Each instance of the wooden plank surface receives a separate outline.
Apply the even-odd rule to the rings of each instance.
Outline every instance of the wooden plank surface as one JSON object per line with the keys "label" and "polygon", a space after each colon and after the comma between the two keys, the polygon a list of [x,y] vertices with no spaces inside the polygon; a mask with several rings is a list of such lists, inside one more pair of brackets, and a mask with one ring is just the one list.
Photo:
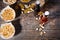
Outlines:
{"label": "wooden plank surface", "polygon": [[[40,32],[35,30],[36,27],[40,27],[38,26],[38,21],[36,21],[34,16],[33,13],[30,13],[30,14],[24,15],[22,16],[22,13],[20,17],[21,17],[21,22],[19,20],[13,21],[13,23],[14,24],[17,31],[16,31],[16,34],[18,33],[18,35],[15,36],[15,37],[13,37],[12,39],[9,39],[9,40],[60,40],[60,8],[59,7],[60,7],[60,4],[59,4],[60,3],[60,0],[55,0],[55,1],[51,0],[51,6],[50,5],[48,5],[44,7],[45,8],[46,7],[47,8],[47,7],[50,7],[48,9],[50,11],[49,22],[45,26],[44,30],[46,32],[46,34],[44,34],[43,36],[40,36]],[[6,4],[3,3],[2,0],[0,0],[0,12],[3,8],[6,7]],[[22,27],[21,26],[18,26],[18,24],[16,24],[20,22],[21,23]],[[0,19],[0,24],[1,24],[2,20]],[[4,40],[1,37],[0,40]],[[17,23],[16,21],[18,21]],[[23,29],[21,30],[21,28]],[[20,29],[21,31],[19,31]],[[18,32],[20,32],[19,34]],[[59,1],[57,2],[57,1]],[[54,2],[56,2],[54,3]],[[23,21],[24,20],[24,22]],[[24,18],[25,17],[25,18]],[[14,23],[15,23],[15,24]]]}

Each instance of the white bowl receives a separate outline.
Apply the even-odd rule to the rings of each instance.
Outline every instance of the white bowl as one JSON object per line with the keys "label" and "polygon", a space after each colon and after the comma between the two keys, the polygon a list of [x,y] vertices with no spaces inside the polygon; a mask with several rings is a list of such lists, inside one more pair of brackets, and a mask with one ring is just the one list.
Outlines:
{"label": "white bowl", "polygon": [[11,4],[7,2],[4,0],[3,1],[4,3],[10,5],[16,3],[17,0],[14,1],[16,2],[11,3]]}
{"label": "white bowl", "polygon": [[1,28],[3,28],[5,25],[10,24],[10,26],[14,29],[14,33],[10,36],[7,38],[5,38],[2,34],[1,32],[0,37],[4,39],[9,39],[13,37],[15,33],[15,29],[13,25],[11,24],[13,23],[4,23],[6,24],[1,24]]}
{"label": "white bowl", "polygon": [[[9,22],[15,19],[16,13],[15,15],[15,10],[8,6],[6,7],[1,11],[0,16],[2,20],[6,21],[4,22]],[[7,9],[11,9],[13,12],[13,19],[9,20],[4,20],[2,15],[1,17],[1,14],[3,14],[3,12]]]}

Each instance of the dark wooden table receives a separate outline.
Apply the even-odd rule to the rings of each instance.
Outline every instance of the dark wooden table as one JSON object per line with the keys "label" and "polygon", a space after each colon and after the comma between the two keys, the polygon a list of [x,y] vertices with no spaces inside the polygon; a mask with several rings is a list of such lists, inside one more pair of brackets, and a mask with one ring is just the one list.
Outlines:
{"label": "dark wooden table", "polygon": [[[45,25],[45,28],[43,29],[46,32],[43,36],[40,36],[40,32],[35,30],[36,27],[39,27],[38,25],[39,25],[39,22],[35,20],[34,14],[33,14],[34,12],[33,13],[30,13],[26,15],[25,14],[22,14],[20,15],[20,19],[16,20],[12,22],[14,24],[17,31],[16,31],[16,34],[18,33],[18,35],[15,36],[12,39],[9,39],[9,40],[60,40],[60,1],[59,0],[50,0],[49,3],[45,5],[45,6],[42,8],[42,10],[46,10],[46,7],[49,11],[50,12],[49,19],[48,23]],[[6,7],[7,5],[2,2],[2,0],[0,0],[0,12],[3,8]],[[1,25],[1,23],[3,23],[3,21],[1,20],[1,18],[0,18],[0,25]],[[22,25],[22,27],[21,26],[18,26],[18,24],[17,23],[20,23]],[[1,37],[0,40],[4,40]],[[15,23],[15,24],[14,23]],[[22,29],[22,30],[21,29]],[[21,31],[20,31],[21,30]],[[20,32],[20,33],[19,33]]]}

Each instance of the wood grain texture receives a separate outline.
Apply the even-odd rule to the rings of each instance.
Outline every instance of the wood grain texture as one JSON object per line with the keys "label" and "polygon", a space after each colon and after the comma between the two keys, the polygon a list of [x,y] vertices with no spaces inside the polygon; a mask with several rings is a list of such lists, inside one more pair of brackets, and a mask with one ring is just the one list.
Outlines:
{"label": "wood grain texture", "polygon": [[[50,12],[49,19],[48,23],[46,24],[44,30],[44,31],[47,33],[42,36],[40,36],[40,32],[35,30],[36,27],[40,27],[38,26],[39,22],[37,21],[36,21],[34,16],[33,13],[27,14],[28,15],[21,14],[20,18],[21,16],[21,22],[19,21],[21,23],[22,27],[22,29],[20,33],[12,38],[13,39],[8,39],[11,40],[60,40],[60,7],[59,9],[60,5],[60,0],[50,0],[49,3],[44,6],[43,6],[41,10],[45,10],[43,11],[47,10],[48,8],[49,12]],[[2,0],[0,0],[0,12],[5,6],[6,8],[6,4],[3,3]],[[20,28],[20,25],[18,28],[17,28],[17,25],[16,27],[17,29],[16,30],[19,31],[18,29]],[[2,22],[3,22],[0,18],[0,25],[1,23]],[[15,25],[17,24],[15,20],[14,24],[15,22]],[[3,40],[1,37],[0,40]],[[47,9],[46,9],[46,8],[47,8]]]}

